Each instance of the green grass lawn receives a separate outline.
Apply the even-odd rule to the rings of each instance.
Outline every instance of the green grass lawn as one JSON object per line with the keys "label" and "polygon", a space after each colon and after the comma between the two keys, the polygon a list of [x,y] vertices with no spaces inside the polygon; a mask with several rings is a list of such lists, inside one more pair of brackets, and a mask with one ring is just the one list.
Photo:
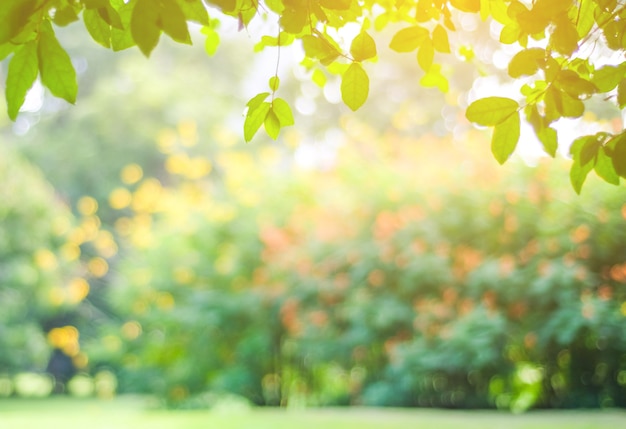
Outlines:
{"label": "green grass lawn", "polygon": [[626,428],[626,411],[536,411],[514,416],[505,412],[483,411],[456,411],[421,409],[396,409],[340,408],[297,410],[266,409],[206,411],[170,411],[148,408],[142,400],[134,398],[121,398],[110,401],[76,400],[60,398],[45,400],[0,400],[0,429],[213,429],[350,429],[354,428],[411,429],[601,429],[617,429]]}

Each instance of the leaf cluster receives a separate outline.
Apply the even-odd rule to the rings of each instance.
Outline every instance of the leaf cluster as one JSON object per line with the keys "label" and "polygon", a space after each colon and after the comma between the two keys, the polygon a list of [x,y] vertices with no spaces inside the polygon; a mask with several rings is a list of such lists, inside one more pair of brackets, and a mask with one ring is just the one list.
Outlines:
{"label": "leaf cluster", "polygon": [[[448,92],[449,84],[440,56],[456,53],[467,59],[475,58],[470,47],[464,45],[458,36],[459,17],[469,14],[500,29],[499,43],[519,48],[508,67],[509,78],[524,83],[518,100],[488,97],[469,105],[467,118],[476,124],[493,127],[492,151],[498,162],[504,163],[515,150],[520,137],[521,120],[528,122],[548,155],[555,156],[559,145],[555,124],[560,118],[581,118],[586,110],[586,100],[595,95],[621,108],[626,106],[625,62],[608,64],[601,58],[612,55],[618,59],[626,47],[626,7],[619,0],[536,0],[531,2],[514,0],[339,0],[8,0],[0,13],[0,59],[11,55],[6,91],[9,115],[14,120],[37,74],[54,95],[74,103],[77,90],[75,72],[66,53],[56,40],[52,23],[60,27],[82,20],[92,38],[100,45],[118,51],[135,45],[148,57],[164,33],[178,43],[191,44],[190,23],[199,24],[206,38],[205,47],[210,56],[219,44],[219,20],[227,16],[237,20],[241,30],[255,21],[274,22],[276,33],[263,35],[254,50],[283,47],[297,42],[302,45],[302,65],[311,71],[312,80],[323,87],[329,75],[339,76],[342,100],[352,110],[358,110],[368,99],[370,82],[365,62],[376,61],[379,47],[371,32],[388,28],[394,32],[388,48],[402,54],[413,53],[422,72],[420,85]],[[281,129],[292,124],[291,110],[286,102],[276,97],[277,85],[270,84],[271,93],[257,95],[248,102],[243,135],[248,142],[262,126],[270,137],[277,138]],[[624,175],[620,160],[621,144],[603,149],[616,174],[608,172],[604,157],[595,171],[610,183],[617,183]],[[586,168],[573,151],[573,175],[574,188],[580,193],[579,171]],[[619,134],[602,140],[606,143],[622,141]],[[219,10],[221,18],[209,18],[209,11]]]}

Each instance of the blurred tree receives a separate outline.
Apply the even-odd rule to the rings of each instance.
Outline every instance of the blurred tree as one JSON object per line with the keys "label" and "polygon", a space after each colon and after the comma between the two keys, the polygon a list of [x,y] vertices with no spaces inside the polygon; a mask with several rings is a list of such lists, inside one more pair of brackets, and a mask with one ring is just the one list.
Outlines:
{"label": "blurred tree", "polygon": [[[77,94],[76,70],[69,56],[56,37],[53,24],[62,27],[81,19],[91,36],[99,44],[117,51],[136,45],[148,57],[164,32],[177,43],[190,44],[198,23],[205,38],[205,50],[212,55],[220,41],[219,24],[231,15],[240,27],[262,35],[255,48],[277,47],[276,72],[269,80],[268,89],[248,100],[243,136],[248,142],[262,126],[270,137],[276,138],[282,128],[295,123],[290,105],[277,95],[280,90],[280,52],[297,39],[303,45],[299,55],[313,82],[323,87],[331,76],[339,76],[341,99],[352,110],[358,110],[369,97],[369,76],[362,63],[378,59],[378,47],[370,32],[387,28],[395,33],[388,44],[393,51],[416,53],[417,62],[424,72],[420,80],[422,86],[449,91],[449,66],[439,57],[452,53],[461,60],[476,63],[481,71],[492,62],[491,54],[474,53],[486,33],[491,33],[500,46],[511,45],[515,52],[503,48],[508,64],[508,75],[520,88],[520,101],[500,96],[492,96],[473,101],[467,108],[466,117],[481,126],[493,126],[492,151],[499,163],[505,162],[517,146],[520,135],[521,115],[529,123],[548,154],[554,156],[558,146],[557,132],[553,125],[562,118],[581,118],[586,110],[585,102],[593,98],[623,108],[626,104],[626,82],[621,55],[624,51],[625,7],[619,0],[480,0],[406,0],[396,1],[344,0],[340,1],[270,0],[160,0],[155,3],[148,0],[28,0],[9,0],[0,15],[0,59],[12,55],[8,68],[6,91],[9,117],[15,120],[29,90],[37,78],[56,96],[73,103]],[[626,176],[626,133],[600,133],[580,137],[572,146],[573,163],[570,172],[572,185],[578,193],[592,169],[607,182],[617,184]],[[207,6],[217,7],[214,18],[209,18]]]}

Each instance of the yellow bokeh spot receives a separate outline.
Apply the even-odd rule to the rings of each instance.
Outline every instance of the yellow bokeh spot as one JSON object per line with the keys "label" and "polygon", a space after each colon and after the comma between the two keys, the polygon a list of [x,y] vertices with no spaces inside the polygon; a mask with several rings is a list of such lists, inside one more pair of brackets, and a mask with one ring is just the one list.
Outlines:
{"label": "yellow bokeh spot", "polygon": [[48,295],[48,299],[50,303],[51,304],[56,307],[58,307],[64,304],[65,300],[65,295],[63,289],[59,287],[54,287],[49,290]]}
{"label": "yellow bokeh spot", "polygon": [[166,292],[163,292],[159,293],[156,299],[156,304],[160,309],[165,310],[171,309],[174,305],[175,301],[173,297],[170,293]]}
{"label": "yellow bokeh spot", "polygon": [[77,260],[80,256],[81,252],[80,247],[73,243],[65,243],[60,250],[61,256],[67,261],[73,261]]}
{"label": "yellow bokeh spot", "polygon": [[86,280],[82,278],[75,278],[70,281],[68,286],[68,290],[69,298],[70,302],[75,304],[80,302],[86,298],[89,292],[90,287]]}
{"label": "yellow bokeh spot", "polygon": [[623,302],[620,308],[622,315],[626,317],[626,301],[624,302]]}
{"label": "yellow bokeh spot", "polygon": [[57,268],[58,264],[57,259],[54,253],[47,249],[38,249],[34,254],[34,262],[37,267],[43,270],[49,271]]}
{"label": "yellow bokeh spot", "polygon": [[83,369],[87,367],[89,361],[87,355],[81,352],[80,351],[77,355],[72,358],[73,363],[75,367],[79,369]]}
{"label": "yellow bokeh spot", "polygon": [[66,326],[62,327],[54,328],[48,333],[47,337],[49,344],[53,347],[62,350],[66,355],[74,357],[78,355],[80,350],[79,343],[79,331],[73,326]]}
{"label": "yellow bokeh spot", "polygon": [[178,132],[183,146],[189,147],[193,146],[197,143],[198,139],[197,128],[197,124],[192,120],[188,120],[182,121],[178,124]]}
{"label": "yellow bokeh spot", "polygon": [[136,183],[143,178],[143,170],[138,164],[132,163],[124,167],[120,173],[120,178],[122,182],[128,185]]}
{"label": "yellow bokeh spot", "polygon": [[52,228],[54,235],[61,236],[69,232],[71,225],[69,218],[64,216],[59,216],[54,219],[52,223]]}
{"label": "yellow bokeh spot", "polygon": [[206,176],[210,173],[212,169],[212,165],[210,161],[204,158],[194,158],[189,160],[188,167],[184,173],[187,178],[191,179],[199,179]]}
{"label": "yellow bokeh spot", "polygon": [[132,200],[132,196],[129,190],[125,188],[118,187],[113,190],[109,195],[109,204],[113,209],[120,210],[125,208],[130,205]]}
{"label": "yellow bokeh spot", "polygon": [[101,224],[100,219],[96,216],[91,216],[84,218],[80,226],[83,233],[83,237],[84,241],[90,241],[95,239],[98,235]]}
{"label": "yellow bokeh spot", "polygon": [[90,259],[87,265],[89,273],[93,276],[99,278],[105,276],[109,268],[107,262],[103,258],[99,257],[95,257]]}
{"label": "yellow bokeh spot", "polygon": [[132,284],[139,286],[145,286],[149,285],[152,280],[152,271],[149,269],[145,269],[136,269],[131,273],[130,278]]}
{"label": "yellow bokeh spot", "polygon": [[171,174],[175,174],[180,175],[185,174],[188,168],[189,163],[189,159],[187,155],[183,153],[177,153],[169,156],[165,163],[165,167],[167,171]]}
{"label": "yellow bokeh spot", "polygon": [[115,222],[114,226],[116,231],[122,236],[129,236],[132,231],[133,224],[132,220],[127,217],[122,217],[115,221]]}
{"label": "yellow bokeh spot", "polygon": [[93,243],[95,247],[98,251],[100,255],[106,258],[110,258],[116,254],[118,250],[117,245],[111,233],[107,231],[100,231]]}
{"label": "yellow bokeh spot", "polygon": [[92,197],[88,196],[85,196],[80,198],[77,204],[77,208],[79,213],[84,216],[91,216],[96,213],[98,208],[98,204],[96,200]]}
{"label": "yellow bokeh spot", "polygon": [[188,284],[192,282],[194,278],[194,273],[191,269],[184,267],[177,267],[174,271],[174,280],[179,284]]}
{"label": "yellow bokeh spot", "polygon": [[157,179],[152,178],[144,181],[139,187],[134,194],[132,204],[132,208],[137,212],[153,212],[157,207],[163,190],[161,184]]}
{"label": "yellow bokeh spot", "polygon": [[177,136],[175,132],[171,129],[162,129],[157,136],[157,144],[161,152],[167,154],[171,153],[176,144]]}
{"label": "yellow bokeh spot", "polygon": [[125,323],[122,327],[122,333],[125,338],[129,340],[133,340],[137,338],[141,335],[142,331],[142,327],[138,322],[134,321],[130,321]]}

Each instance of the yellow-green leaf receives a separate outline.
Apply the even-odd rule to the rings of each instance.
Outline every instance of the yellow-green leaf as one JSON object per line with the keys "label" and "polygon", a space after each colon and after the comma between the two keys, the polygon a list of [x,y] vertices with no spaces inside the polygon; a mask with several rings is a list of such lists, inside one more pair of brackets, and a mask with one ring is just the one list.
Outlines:
{"label": "yellow-green leaf", "polygon": [[202,31],[206,37],[204,45],[205,52],[210,56],[213,56],[216,52],[220,42],[220,37],[218,33],[211,27],[204,27]]}
{"label": "yellow-green leaf", "polygon": [[436,51],[443,53],[450,53],[450,47],[449,43],[448,34],[444,27],[440,25],[437,25],[434,30],[432,35],[433,45]]}
{"label": "yellow-green leaf", "polygon": [[505,121],[510,117],[517,113],[519,106],[517,102],[509,98],[493,96],[477,100],[470,104],[466,111],[466,116],[468,120],[477,124],[485,126],[495,126]]}
{"label": "yellow-green leaf", "polygon": [[7,42],[20,33],[26,23],[37,7],[37,0],[3,0],[2,5],[0,8],[0,44]]}
{"label": "yellow-green leaf", "polygon": [[132,11],[132,15],[130,23],[131,34],[133,39],[144,55],[149,56],[158,43],[161,31],[159,24],[160,17],[159,13],[159,9],[155,4],[155,0],[137,0]]}
{"label": "yellow-green leaf", "polygon": [[355,61],[361,61],[369,59],[375,57],[377,54],[376,45],[374,40],[367,32],[363,31],[354,38],[351,44],[350,52],[352,56]]}
{"label": "yellow-green leaf", "polygon": [[[259,103],[253,103],[249,107],[244,122],[244,140],[249,143],[264,122],[267,115],[270,109],[270,102],[261,102]],[[254,100],[260,96],[258,96],[252,99]]]}
{"label": "yellow-green leaf", "polygon": [[578,47],[578,35],[576,27],[565,15],[558,20],[550,38],[550,45],[555,51],[568,56],[572,54]]}
{"label": "yellow-green leaf", "polygon": [[596,85],[600,92],[607,92],[613,90],[617,86],[624,76],[624,73],[622,68],[610,65],[606,65],[599,69],[594,72],[592,79],[592,83]]}
{"label": "yellow-green leaf", "polygon": [[397,32],[393,37],[390,43],[390,48],[397,52],[410,52],[416,50],[429,35],[428,30],[420,26],[414,26],[405,28]]}
{"label": "yellow-green leaf", "polygon": [[520,116],[517,112],[507,117],[507,119],[495,126],[492,138],[491,146],[491,150],[494,156],[499,163],[502,164],[507,160],[514,151],[519,140],[520,134]]}
{"label": "yellow-green leaf", "polygon": [[69,56],[59,43],[49,21],[44,20],[40,26],[39,40],[37,46],[40,76],[42,84],[49,89],[52,94],[58,97],[62,98],[71,103],[75,103],[78,88],[77,85],[76,73]]}
{"label": "yellow-green leaf", "polygon": [[595,172],[603,179],[607,182],[614,185],[619,185],[620,179],[614,167],[612,159],[607,155],[605,147],[601,147],[597,154],[596,160],[594,168]]}
{"label": "yellow-green leaf", "polygon": [[427,38],[418,49],[417,58],[418,63],[425,72],[429,71],[433,63],[435,52],[433,41],[429,38]]}
{"label": "yellow-green leaf", "polygon": [[269,80],[268,84],[271,90],[273,91],[277,91],[279,87],[280,83],[280,80],[278,76],[272,76]]}
{"label": "yellow-green leaf", "polygon": [[508,66],[508,73],[510,77],[517,78],[526,75],[533,75],[538,71],[542,62],[545,58],[545,50],[541,48],[530,48],[518,52],[511,60]]}
{"label": "yellow-green leaf", "polygon": [[341,88],[342,99],[347,106],[352,110],[355,111],[363,105],[367,99],[369,94],[369,78],[361,64],[357,62],[353,62],[344,73],[342,77]]}
{"label": "yellow-green leaf", "polygon": [[11,120],[15,120],[19,111],[25,100],[26,95],[28,91],[32,86],[39,72],[38,65],[37,45],[35,41],[31,41],[19,47],[15,52],[9,64],[8,69],[6,83],[5,94],[8,110],[8,114]]}
{"label": "yellow-green leaf", "polygon": [[83,21],[86,28],[93,39],[98,43],[106,48],[111,48],[111,27],[108,23],[104,21],[95,9],[86,9],[83,13]]}
{"label": "yellow-green leaf", "polygon": [[275,112],[270,108],[267,113],[264,120],[264,127],[266,132],[272,139],[276,140],[280,132],[281,127],[281,123]]}
{"label": "yellow-green leaf", "polygon": [[191,40],[185,15],[183,11],[175,0],[157,0],[160,5],[159,18],[158,22],[162,30],[175,41],[182,43],[191,44]]}
{"label": "yellow-green leaf", "polygon": [[619,108],[622,109],[626,106],[626,78],[622,79],[618,85],[617,90],[617,100]]}
{"label": "yellow-green leaf", "polygon": [[294,125],[294,120],[292,111],[289,105],[284,99],[280,98],[275,98],[272,104],[272,111],[274,112],[280,123],[281,127],[284,127]]}

